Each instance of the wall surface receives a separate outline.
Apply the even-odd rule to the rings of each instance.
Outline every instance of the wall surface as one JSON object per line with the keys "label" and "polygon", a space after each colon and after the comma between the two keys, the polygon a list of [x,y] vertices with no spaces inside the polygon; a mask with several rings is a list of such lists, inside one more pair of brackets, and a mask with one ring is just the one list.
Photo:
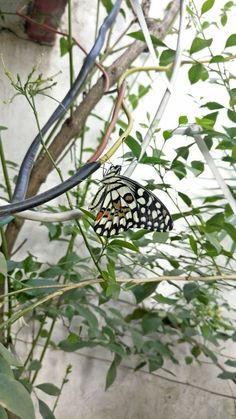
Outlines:
{"label": "wall surface", "polygon": [[[79,353],[65,353],[49,349],[47,356],[47,367],[39,374],[38,383],[49,381],[59,385],[68,364],[72,364],[72,372],[59,403],[56,415],[57,419],[197,419],[232,419],[236,414],[233,400],[211,394],[190,386],[176,383],[170,380],[187,382],[224,394],[231,394],[228,382],[216,379],[216,371],[212,365],[205,364],[200,367],[196,365],[186,367],[184,363],[174,368],[175,377],[162,371],[160,375],[167,377],[167,380],[144,372],[133,373],[134,362],[130,361],[120,367],[117,379],[111,388],[105,393],[105,376],[110,363],[110,354],[102,349],[84,350]],[[56,78],[57,84],[53,89],[52,96],[61,101],[69,86],[68,73],[68,56],[60,58],[58,41],[54,47],[41,46],[30,41],[19,38],[13,33],[5,30],[0,32],[0,47],[5,65],[15,77],[18,72],[24,81],[36,62],[45,77],[59,73]],[[10,105],[2,102],[11,99],[14,94],[9,82],[0,66],[0,124],[9,128],[3,135],[3,142],[6,149],[8,159],[20,162],[28,146],[37,132],[36,125],[31,111],[25,100],[18,96]],[[42,228],[35,223],[27,222],[18,239],[16,247],[27,237],[27,242],[16,257],[20,259],[26,256],[29,249],[33,253],[37,253],[42,260],[58,260],[63,249],[47,242],[47,235],[42,234]],[[74,14],[73,31],[87,49],[92,45],[94,35],[91,30],[95,25],[96,13],[94,0],[73,1]],[[171,123],[175,124],[182,106],[182,115],[189,106],[189,97],[184,97],[186,86],[179,86],[170,104],[169,111],[164,120],[166,125]],[[36,101],[42,126],[56,106],[55,102],[45,97],[41,97]],[[57,341],[67,334],[61,325],[52,337]],[[47,188],[58,183],[58,176],[53,173],[48,177]],[[31,340],[30,328],[26,325],[23,330],[24,341]],[[83,57],[79,52],[75,59],[75,68],[80,68]],[[99,129],[91,122],[91,138]],[[25,351],[25,346],[21,343],[18,347],[23,358]],[[6,10],[7,1],[0,0],[0,8]],[[230,347],[227,352],[233,355],[236,347]],[[183,360],[186,349],[183,345],[181,352]],[[64,168],[68,168],[69,160],[64,163]],[[156,89],[153,90],[153,101],[156,96]],[[64,16],[64,27],[66,27],[66,16]],[[181,96],[181,103],[175,105]],[[160,96],[162,87],[158,89]],[[169,367],[173,372],[173,364]],[[138,172],[137,177],[143,177]],[[48,395],[49,405],[51,400]],[[47,252],[44,251],[46,244]],[[186,190],[191,186],[187,185]]]}

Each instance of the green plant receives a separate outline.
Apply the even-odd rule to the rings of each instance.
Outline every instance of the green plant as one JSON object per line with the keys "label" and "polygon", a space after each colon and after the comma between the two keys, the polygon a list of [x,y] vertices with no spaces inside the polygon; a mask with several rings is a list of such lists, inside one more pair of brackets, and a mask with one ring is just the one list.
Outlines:
{"label": "green plant", "polygon": [[[2,247],[0,266],[1,304],[6,303],[5,311],[0,311],[3,343],[11,349],[12,344],[16,348],[21,326],[16,328],[12,325],[23,316],[32,329],[32,340],[30,349],[22,361],[18,361],[4,346],[0,345],[0,384],[0,416],[6,417],[5,407],[22,418],[33,418],[34,414],[29,393],[33,393],[39,404],[39,411],[43,418],[52,418],[64,386],[68,381],[71,368],[68,364],[60,388],[51,383],[37,383],[38,374],[45,364],[45,355],[49,347],[68,352],[99,346],[114,356],[108,371],[105,386],[106,390],[114,381],[118,367],[125,358],[136,356],[136,370],[146,367],[150,373],[161,370],[171,374],[171,364],[181,362],[177,348],[184,343],[189,347],[184,362],[188,364],[204,362],[206,358],[218,368],[220,379],[236,380],[235,360],[228,357],[224,364],[218,353],[221,345],[236,341],[235,322],[235,308],[230,305],[223,293],[235,290],[235,195],[234,185],[236,121],[234,76],[226,66],[235,58],[236,34],[226,37],[224,51],[218,51],[213,38],[208,38],[208,31],[227,25],[227,19],[234,2],[226,2],[216,20],[207,22],[205,15],[218,5],[209,0],[197,4],[191,0],[187,7],[188,18],[196,33],[184,52],[183,67],[188,67],[188,77],[191,85],[198,83],[203,90],[206,83],[213,89],[225,93],[222,101],[210,101],[204,97],[198,98],[198,111],[193,121],[192,115],[180,115],[175,128],[168,126],[152,126],[150,113],[144,114],[137,130],[127,137],[122,154],[124,166],[136,158],[143,167],[152,167],[152,179],[144,178],[147,189],[164,191],[173,207],[175,228],[171,233],[148,232],[144,230],[130,231],[111,239],[99,238],[91,227],[95,216],[87,210],[95,182],[90,178],[78,187],[69,192],[63,205],[56,207],[48,205],[47,210],[52,213],[64,212],[76,206],[83,209],[83,217],[69,222],[42,222],[48,231],[47,242],[64,243],[64,255],[56,261],[42,262],[37,254],[30,254],[19,262],[11,254],[13,245],[11,241],[13,228],[19,232],[19,225],[12,223],[1,227]],[[45,94],[45,79],[32,71],[24,84],[18,75],[16,80],[6,69],[15,91],[27,98],[40,131],[34,98],[36,94]],[[142,109],[143,98],[151,93],[152,81],[149,73],[139,82],[140,70],[129,88],[127,101],[133,113],[137,107]],[[73,167],[68,174],[73,175],[79,164],[86,162],[86,153],[94,154],[95,150],[88,142],[90,122],[79,120],[80,128],[76,135],[80,142],[79,154],[73,153]],[[161,68],[170,74],[176,52],[165,42],[153,35],[153,41]],[[53,132],[42,144],[41,155],[34,168],[37,175],[42,159],[50,158],[50,169],[55,165],[60,152],[51,145],[56,144]],[[119,49],[119,42],[123,37],[144,41],[141,31],[129,33],[130,21],[127,30],[112,46],[110,33],[101,63]],[[0,152],[4,178],[1,187],[5,197],[11,200],[13,183],[9,175],[10,163],[6,161],[2,144]],[[218,183],[195,194],[184,191],[183,181],[188,179],[197,186],[197,178],[205,181],[213,174]],[[68,332],[60,342],[54,341],[53,332],[61,320]],[[127,127],[127,122],[123,114],[116,124],[115,135],[123,135]],[[100,121],[101,132],[105,131],[108,122],[94,108],[92,116]],[[143,152],[142,145],[150,128],[153,138],[151,145]],[[168,280],[170,291],[168,295],[159,291],[158,283]],[[56,399],[50,408],[41,398],[42,391]],[[175,136],[176,132],[189,136],[179,143]],[[70,63],[70,75],[74,74],[69,41]],[[111,6],[110,2],[101,1],[108,12]],[[216,168],[211,155],[217,160],[220,170]],[[40,340],[42,346],[39,355],[36,349]],[[221,174],[227,173],[227,185]],[[32,178],[31,190],[37,189]],[[93,80],[92,76],[87,82],[88,89]],[[67,44],[62,41],[63,54]],[[72,110],[72,120],[78,115]],[[197,154],[198,145],[203,155]],[[125,8],[121,12],[126,19]],[[202,148],[202,140],[208,148]],[[7,283],[7,294],[3,287]],[[13,400],[12,391],[17,397]],[[75,317],[79,321],[74,325]]]}

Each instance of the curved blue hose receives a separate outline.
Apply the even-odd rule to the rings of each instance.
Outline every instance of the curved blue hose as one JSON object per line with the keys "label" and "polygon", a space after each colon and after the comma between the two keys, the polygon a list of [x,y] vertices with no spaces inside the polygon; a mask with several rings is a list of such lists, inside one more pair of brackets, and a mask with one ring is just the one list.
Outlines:
{"label": "curved blue hose", "polygon": [[21,201],[2,206],[0,208],[0,217],[3,217],[35,207],[49,201],[50,200],[57,197],[63,193],[64,193],[84,180],[101,166],[101,163],[98,161],[94,162],[88,163],[83,166],[83,167],[79,169],[77,173],[65,181],[58,185],[52,188],[47,191]]}
{"label": "curved blue hose", "polygon": [[[47,122],[41,130],[41,134],[44,135],[48,131],[55,121],[63,115],[68,109],[78,94],[80,89],[93,65],[95,60],[99,54],[104,43],[107,30],[110,28],[116,17],[119,11],[122,0],[117,0],[114,5],[111,11],[104,21],[100,28],[96,42],[87,56],[81,69],[76,79],[68,92],[60,104],[53,113]],[[20,168],[14,192],[12,202],[23,201],[27,191],[29,179],[34,160],[40,144],[40,135],[38,134],[30,146],[24,158]]]}

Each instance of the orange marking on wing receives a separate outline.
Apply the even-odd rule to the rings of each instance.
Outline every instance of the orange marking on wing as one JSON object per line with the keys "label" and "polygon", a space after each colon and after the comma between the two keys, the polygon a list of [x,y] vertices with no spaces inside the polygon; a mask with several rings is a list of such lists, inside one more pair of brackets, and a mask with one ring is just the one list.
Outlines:
{"label": "orange marking on wing", "polygon": [[101,211],[97,214],[96,218],[96,221],[99,221],[103,216],[103,211]]}
{"label": "orange marking on wing", "polygon": [[115,203],[114,202],[114,206],[116,209],[120,209],[121,207],[121,202],[119,201]]}
{"label": "orange marking on wing", "polygon": [[121,207],[120,211],[118,212],[118,216],[121,217],[125,217],[125,214],[131,210],[127,207]]}
{"label": "orange marking on wing", "polygon": [[96,219],[96,221],[98,221],[102,218],[104,217],[108,219],[106,220],[112,220],[113,218],[113,217],[110,212],[111,211],[107,211],[107,210],[105,211],[101,211],[97,214]]}

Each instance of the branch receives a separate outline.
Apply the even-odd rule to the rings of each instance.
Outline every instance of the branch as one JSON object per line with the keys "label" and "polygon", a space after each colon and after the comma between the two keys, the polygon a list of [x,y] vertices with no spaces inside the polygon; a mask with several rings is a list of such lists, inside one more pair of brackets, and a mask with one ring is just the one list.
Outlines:
{"label": "branch", "polygon": [[[165,281],[178,282],[184,281],[187,282],[213,282],[221,280],[226,281],[236,281],[236,274],[234,275],[225,275],[203,276],[163,276],[147,278],[117,278],[116,281],[118,283],[128,284],[143,285],[147,283],[157,283]],[[21,289],[0,295],[0,300],[3,300],[10,296],[17,295],[24,292],[41,289],[55,289],[60,290],[61,293],[81,288],[98,284],[105,282],[103,278],[99,278],[95,279],[88,279],[78,283],[57,284],[26,287]],[[56,291],[45,297],[37,301],[37,306],[42,304],[46,301],[53,299],[57,297],[59,291]],[[27,312],[32,310],[32,306],[26,307],[26,312]],[[0,323],[0,330],[3,326]],[[21,311],[19,309],[19,314]]]}

